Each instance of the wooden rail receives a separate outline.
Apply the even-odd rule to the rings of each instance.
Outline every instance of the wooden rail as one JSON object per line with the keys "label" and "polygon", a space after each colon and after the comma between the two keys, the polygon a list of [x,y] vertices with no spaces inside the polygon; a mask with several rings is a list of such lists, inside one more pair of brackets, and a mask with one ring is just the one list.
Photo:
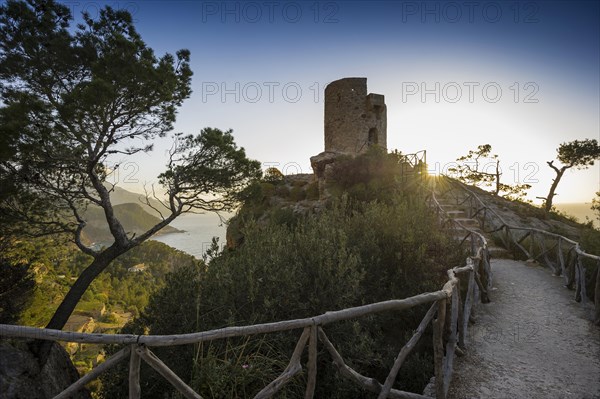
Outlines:
{"label": "wooden rail", "polygon": [[455,237],[457,237],[462,234],[461,245],[469,241],[469,245],[472,259],[477,261],[475,277],[481,298],[482,303],[486,303],[490,301],[489,294],[493,284],[493,274],[491,269],[488,243],[484,235],[473,229],[466,226],[454,218],[450,217],[441,205],[436,197],[435,190],[435,180],[432,180],[433,186],[431,190],[430,199],[430,204],[437,214],[442,227],[453,232]]}
{"label": "wooden rail", "polygon": [[[326,313],[314,317],[253,325],[226,328],[189,334],[165,335],[91,334],[0,324],[0,337],[25,338],[71,342],[102,344],[124,344],[123,348],[59,394],[55,398],[67,398],[104,372],[126,358],[130,358],[129,379],[129,399],[140,399],[139,369],[142,360],[147,363],[166,379],[186,398],[202,398],[177,376],[151,351],[149,347],[179,345],[256,334],[273,333],[297,329],[303,329],[289,363],[281,375],[256,394],[255,398],[271,398],[295,375],[303,370],[300,360],[304,348],[308,345],[307,385],[305,398],[313,398],[317,372],[317,341],[321,342],[332,357],[341,375],[349,379],[366,390],[379,394],[379,398],[429,398],[424,395],[398,390],[392,388],[403,362],[415,347],[429,324],[433,323],[434,364],[436,398],[446,398],[451,379],[455,353],[462,353],[467,344],[467,329],[469,320],[474,311],[473,305],[478,302],[477,272],[474,263],[478,258],[468,257],[466,266],[447,270],[448,280],[439,291],[429,292],[403,299],[385,301]],[[401,349],[388,376],[383,385],[374,379],[362,375],[347,365],[327,336],[323,327],[334,322],[358,318],[387,311],[399,311],[426,304],[432,304],[412,337]],[[461,298],[460,285],[461,276],[465,279],[468,287],[465,297]],[[451,331],[448,339],[444,338],[444,331]],[[446,306],[450,307],[450,316],[446,317]]]}
{"label": "wooden rail", "polygon": [[[579,243],[562,235],[531,227],[515,226],[508,223],[496,212],[488,206],[471,190],[463,184],[457,181],[449,179],[450,183],[467,194],[464,198],[457,198],[457,204],[464,206],[468,212],[470,217],[479,220],[482,231],[495,234],[507,249],[517,250],[525,255],[529,261],[536,261],[551,269],[556,276],[563,276],[566,288],[572,289],[575,284],[575,300],[584,306],[588,306],[589,299],[587,293],[588,284],[594,287],[594,323],[600,326],[600,257],[586,252],[582,249]],[[595,271],[589,277],[586,268],[586,262],[595,264]]]}
{"label": "wooden rail", "polygon": [[422,150],[415,153],[409,154],[402,154],[399,161],[400,171],[400,176],[404,182],[408,176],[412,175],[416,175],[422,179],[426,177],[427,160],[426,155],[426,150]]}
{"label": "wooden rail", "polygon": [[[386,301],[325,313],[314,317],[253,325],[227,328],[189,334],[165,335],[91,334],[0,324],[0,337],[27,338],[71,342],[102,344],[124,344],[123,348],[54,398],[67,398],[104,372],[126,358],[130,357],[129,384],[129,395],[131,399],[140,398],[139,379],[139,369],[141,359],[147,363],[166,379],[186,398],[201,398],[192,389],[168,368],[149,348],[156,346],[180,345],[246,335],[272,333],[296,329],[303,329],[289,364],[280,376],[256,394],[255,398],[269,398],[279,391],[283,385],[302,370],[300,358],[305,347],[309,346],[308,378],[306,398],[312,398],[316,380],[316,344],[319,339],[331,355],[341,374],[367,390],[378,393],[380,398],[428,398],[424,395],[392,389],[399,369],[418,341],[437,312],[437,317],[434,322],[434,344],[436,348],[436,391],[439,398],[445,397],[451,376],[455,345],[464,346],[466,342],[466,327],[469,315],[472,311],[476,287],[473,283],[475,270],[469,257],[466,267],[448,269],[448,280],[441,290],[422,294],[403,299]],[[384,385],[373,379],[363,376],[348,366],[327,337],[323,329],[325,325],[344,320],[352,319],[387,311],[398,311],[429,303],[433,303],[413,336],[401,350]],[[460,293],[458,285],[460,274],[468,275],[469,288],[462,309],[459,313]],[[446,355],[438,349],[443,347],[443,330],[447,323],[454,333],[445,345]],[[452,303],[450,319],[445,318],[446,302]],[[457,330],[461,333],[460,340],[456,339]]]}
{"label": "wooden rail", "polygon": [[[432,192],[432,198],[443,225],[451,225],[454,230],[464,230],[471,245],[471,256],[467,257],[465,266],[453,268],[447,271],[448,281],[437,291],[424,293],[407,298],[391,300],[329,312],[313,317],[183,334],[165,335],[93,334],[0,324],[0,337],[23,338],[95,344],[122,344],[123,348],[59,394],[55,398],[67,398],[119,362],[129,358],[129,399],[141,398],[140,381],[140,365],[142,360],[153,368],[186,398],[197,399],[202,397],[183,381],[151,351],[150,347],[181,345],[228,338],[303,329],[288,365],[277,378],[256,394],[254,398],[270,398],[297,374],[303,371],[301,360],[304,349],[308,347],[306,399],[313,398],[317,375],[317,342],[319,341],[331,356],[340,374],[366,390],[378,394],[378,398],[413,399],[431,398],[425,395],[393,389],[399,370],[431,323],[433,328],[435,398],[446,398],[452,377],[455,355],[463,353],[468,344],[467,331],[476,303],[489,301],[488,293],[492,282],[487,243],[484,236],[467,228],[456,221],[451,223]],[[383,312],[400,311],[427,304],[431,305],[411,338],[400,350],[384,383],[358,373],[347,364],[327,336],[323,327],[332,323],[359,318]],[[462,297],[460,286],[462,280],[467,286],[466,294]]]}

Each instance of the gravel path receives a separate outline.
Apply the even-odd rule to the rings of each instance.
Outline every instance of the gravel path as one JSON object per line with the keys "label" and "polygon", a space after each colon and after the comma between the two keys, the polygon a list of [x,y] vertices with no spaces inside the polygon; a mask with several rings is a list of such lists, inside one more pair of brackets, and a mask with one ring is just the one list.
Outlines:
{"label": "gravel path", "polygon": [[593,325],[589,320],[589,313],[573,300],[574,292],[563,287],[563,278],[552,276],[549,271],[536,264],[498,259],[492,261],[495,288],[491,294],[492,303],[480,305],[476,315],[476,324],[472,325],[468,338],[467,354],[455,362],[455,371],[449,394],[452,399],[480,398],[503,399],[543,399],[566,398],[581,399],[600,398],[600,328]]}

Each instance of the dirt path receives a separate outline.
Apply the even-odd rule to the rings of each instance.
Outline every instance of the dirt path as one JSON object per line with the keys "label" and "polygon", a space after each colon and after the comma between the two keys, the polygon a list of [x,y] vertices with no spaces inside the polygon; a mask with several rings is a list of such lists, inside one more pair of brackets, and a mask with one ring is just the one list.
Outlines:
{"label": "dirt path", "polygon": [[593,325],[586,317],[587,312],[573,300],[573,292],[563,287],[563,278],[553,277],[549,271],[536,264],[500,259],[492,261],[495,288],[492,294],[492,303],[480,305],[476,319],[469,336],[467,354],[455,362],[455,372],[449,395],[453,399],[477,398],[508,399],[543,399],[566,398],[581,399],[600,398],[600,328]]}

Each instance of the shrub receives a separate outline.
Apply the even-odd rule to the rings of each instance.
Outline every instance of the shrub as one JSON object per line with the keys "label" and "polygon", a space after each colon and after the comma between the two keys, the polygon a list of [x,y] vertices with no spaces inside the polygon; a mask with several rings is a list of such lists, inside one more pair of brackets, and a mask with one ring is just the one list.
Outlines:
{"label": "shrub", "polygon": [[[353,203],[343,198],[318,214],[297,219],[295,224],[277,223],[274,217],[267,224],[248,221],[243,228],[245,242],[237,248],[220,253],[205,267],[186,266],[169,275],[164,288],[154,294],[140,317],[123,332],[148,330],[152,334],[170,334],[314,316],[325,312],[393,298],[401,298],[440,288],[446,279],[445,270],[464,260],[450,239],[437,230],[437,222],[420,198],[397,198],[389,203]],[[210,344],[156,348],[157,355],[183,379],[194,387],[203,397],[250,397],[281,373],[288,361],[300,333],[296,331],[215,341]],[[343,357],[361,373],[384,380],[399,350],[424,315],[426,307],[327,325],[325,331]],[[319,374],[315,396],[327,398],[363,397],[365,393],[339,376],[327,354],[322,353],[318,359]],[[430,338],[426,336],[408,360],[411,370],[402,371],[411,379],[403,379],[400,388],[420,390],[432,374]],[[148,370],[143,369],[142,388],[147,395],[158,397],[168,396],[172,390],[168,385],[151,380]],[[110,374],[105,378],[117,378],[106,389],[111,398],[126,397],[126,371],[121,374]],[[279,397],[298,397],[306,384],[302,374],[284,387]],[[243,365],[254,365],[250,371]]]}
{"label": "shrub", "polygon": [[306,189],[306,199],[311,200],[318,200],[319,198],[319,185],[318,181],[313,181],[315,182],[310,183]]}
{"label": "shrub", "polygon": [[278,183],[283,181],[284,180],[284,176],[282,172],[278,169],[274,167],[270,167],[265,171],[263,180],[267,182],[274,183]]}
{"label": "shrub", "polygon": [[298,222],[299,218],[297,215],[295,215],[292,209],[288,207],[284,208],[278,208],[273,211],[271,217],[272,223],[279,225],[283,224],[289,227],[293,227]]}
{"label": "shrub", "polygon": [[305,199],[306,197],[306,193],[301,187],[295,186],[291,188],[290,195],[290,200],[297,202]]}
{"label": "shrub", "polygon": [[369,201],[373,200],[388,201],[398,193],[400,187],[398,183],[400,176],[400,170],[398,166],[398,154],[388,154],[382,147],[372,146],[367,152],[356,157],[339,157],[333,164],[328,176],[328,183],[330,191],[337,196],[347,193],[350,198],[362,201]]}
{"label": "shrub", "polygon": [[288,198],[290,194],[290,190],[288,186],[286,185],[278,185],[275,191],[276,195],[282,198]]}
{"label": "shrub", "polygon": [[113,324],[118,324],[120,321],[119,317],[113,312],[107,312],[101,319],[102,322]]}
{"label": "shrub", "polygon": [[272,197],[274,195],[275,191],[275,187],[272,183],[262,182],[261,184],[260,182],[261,190],[263,198],[268,199]]}

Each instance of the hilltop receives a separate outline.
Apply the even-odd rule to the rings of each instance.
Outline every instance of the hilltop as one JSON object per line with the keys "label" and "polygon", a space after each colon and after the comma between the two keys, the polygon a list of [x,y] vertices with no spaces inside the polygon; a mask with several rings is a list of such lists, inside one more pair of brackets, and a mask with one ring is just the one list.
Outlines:
{"label": "hilltop", "polygon": [[110,195],[112,205],[118,205],[130,203],[133,204],[137,204],[146,212],[156,217],[161,217],[160,213],[166,214],[170,212],[161,202],[153,198],[148,198],[149,206],[146,202],[146,198],[144,194],[135,193],[118,186],[106,185],[111,190]]}
{"label": "hilltop", "polygon": [[[121,203],[113,206],[116,217],[119,219],[128,233],[140,234],[148,230],[160,221],[158,217],[146,212],[141,204],[135,203]],[[87,224],[83,231],[85,239],[90,243],[109,243],[114,240],[109,230],[103,210],[98,207],[89,207],[84,214]],[[171,226],[166,226],[158,232],[156,235],[183,232]],[[135,195],[124,190],[120,190],[130,195]],[[122,200],[127,196],[121,196]]]}

